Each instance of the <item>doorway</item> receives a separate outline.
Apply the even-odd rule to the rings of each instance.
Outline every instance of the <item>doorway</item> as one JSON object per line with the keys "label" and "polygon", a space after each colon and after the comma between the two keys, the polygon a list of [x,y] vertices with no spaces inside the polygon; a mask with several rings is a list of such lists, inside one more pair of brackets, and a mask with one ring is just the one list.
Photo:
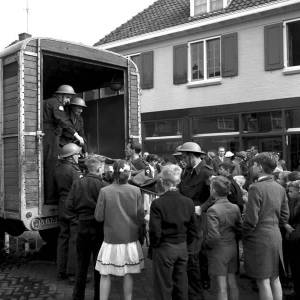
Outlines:
{"label": "doorway", "polygon": [[88,152],[103,155],[112,158],[124,158],[125,140],[125,117],[124,96],[122,95],[115,96],[86,102],[88,107],[84,110],[83,115],[85,126],[85,131],[87,139]]}

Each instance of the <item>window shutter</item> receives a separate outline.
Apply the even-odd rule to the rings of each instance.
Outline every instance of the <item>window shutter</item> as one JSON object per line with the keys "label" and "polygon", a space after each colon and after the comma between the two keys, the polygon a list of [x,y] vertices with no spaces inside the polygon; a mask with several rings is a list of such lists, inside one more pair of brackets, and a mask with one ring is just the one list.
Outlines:
{"label": "window shutter", "polygon": [[282,69],[284,65],[283,60],[283,24],[281,23],[277,23],[279,24],[274,24],[266,26],[265,25],[264,32],[264,37],[265,59],[265,70],[268,71],[273,70]]}
{"label": "window shutter", "polygon": [[187,44],[184,44],[180,45],[174,46],[173,51],[173,84],[183,84],[187,83],[187,63],[188,65],[187,58]]}
{"label": "window shutter", "polygon": [[230,33],[232,34],[227,34],[222,36],[221,39],[221,45],[222,65],[222,77],[228,77],[237,76],[238,74],[238,34],[236,33]]}
{"label": "window shutter", "polygon": [[148,51],[150,52],[145,52],[141,54],[141,88],[144,89],[149,89],[153,88],[153,73],[154,69],[153,60],[153,51]]}

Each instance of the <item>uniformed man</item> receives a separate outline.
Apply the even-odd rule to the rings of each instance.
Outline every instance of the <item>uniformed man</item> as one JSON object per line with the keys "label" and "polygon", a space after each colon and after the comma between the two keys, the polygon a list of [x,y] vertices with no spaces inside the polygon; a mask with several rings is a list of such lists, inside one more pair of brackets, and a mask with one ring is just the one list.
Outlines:
{"label": "uniformed man", "polygon": [[81,154],[81,147],[73,143],[69,143],[62,147],[59,162],[55,170],[54,182],[56,187],[57,195],[59,202],[58,211],[60,232],[59,232],[57,248],[57,265],[58,279],[65,279],[69,277],[74,278],[76,270],[76,250],[77,222],[78,224],[76,217],[69,212],[66,208],[65,203],[73,183],[82,176],[81,172],[78,165],[78,159]]}
{"label": "uniformed man", "polygon": [[[83,119],[81,115],[83,111],[83,109],[87,107],[85,102],[83,98],[77,97],[75,97],[70,100],[70,104],[68,106],[68,111],[69,119],[72,125],[72,128],[84,139],[84,143],[85,144],[81,145],[83,149],[82,148],[83,153],[86,153],[86,140],[84,130],[84,123]],[[62,133],[60,140],[60,146],[62,146],[69,143],[73,143],[80,144],[79,140],[75,138],[73,132],[69,132],[68,128],[63,128]]]}
{"label": "uniformed man", "polygon": [[59,151],[59,141],[63,130],[68,131],[78,141],[80,145],[84,145],[84,140],[73,127],[71,123],[68,115],[66,112],[66,106],[70,101],[71,97],[75,94],[74,89],[68,85],[61,85],[57,90],[52,98],[44,100],[43,107],[43,128],[44,132],[43,145],[44,167],[44,190],[45,204],[57,204],[57,199],[55,199],[54,180],[54,173]]}
{"label": "uniformed man", "polygon": [[[186,142],[177,150],[182,153],[182,157],[186,165],[186,169],[182,176],[181,182],[179,185],[179,191],[184,195],[192,199],[194,203],[196,212],[199,213],[199,208],[203,203],[207,201],[210,195],[209,180],[210,176],[213,175],[213,167],[206,165],[205,160],[201,160],[201,156],[205,154],[197,143],[191,142]],[[200,253],[202,241],[201,218],[202,217],[198,216],[198,227],[199,229],[198,238],[190,245],[188,250],[189,254],[187,271],[188,275],[189,289],[188,287],[189,300],[199,300],[203,299],[203,293],[200,282],[201,282],[200,265]]]}

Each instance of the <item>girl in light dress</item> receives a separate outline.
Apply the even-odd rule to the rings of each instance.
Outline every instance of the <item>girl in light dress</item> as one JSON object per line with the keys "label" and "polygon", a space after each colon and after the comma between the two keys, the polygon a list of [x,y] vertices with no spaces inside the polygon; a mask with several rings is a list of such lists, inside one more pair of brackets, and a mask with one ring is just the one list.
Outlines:
{"label": "girl in light dress", "polygon": [[114,163],[114,182],[110,185],[103,188],[100,192],[95,212],[95,217],[97,221],[104,222],[104,241],[99,252],[95,268],[101,273],[100,288],[100,300],[106,300],[109,298],[111,281],[111,275],[119,276],[123,276],[123,291],[125,300],[132,300],[133,280],[131,273],[140,273],[144,266],[144,259],[139,237],[144,221],[144,207],[141,193],[139,188],[127,183],[130,176],[130,167],[125,160],[120,160]]}

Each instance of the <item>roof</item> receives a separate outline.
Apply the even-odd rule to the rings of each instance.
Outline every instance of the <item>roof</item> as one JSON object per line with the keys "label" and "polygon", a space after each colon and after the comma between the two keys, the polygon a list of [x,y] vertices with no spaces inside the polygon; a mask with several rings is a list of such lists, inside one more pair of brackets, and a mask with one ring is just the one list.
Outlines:
{"label": "roof", "polygon": [[157,1],[122,25],[117,28],[103,38],[98,41],[94,46],[96,46],[144,34],[160,30],[179,25],[214,16],[249,8],[267,4],[273,2],[278,2],[278,0],[232,0],[228,7],[225,9],[192,17],[190,15],[190,0],[157,0]]}

